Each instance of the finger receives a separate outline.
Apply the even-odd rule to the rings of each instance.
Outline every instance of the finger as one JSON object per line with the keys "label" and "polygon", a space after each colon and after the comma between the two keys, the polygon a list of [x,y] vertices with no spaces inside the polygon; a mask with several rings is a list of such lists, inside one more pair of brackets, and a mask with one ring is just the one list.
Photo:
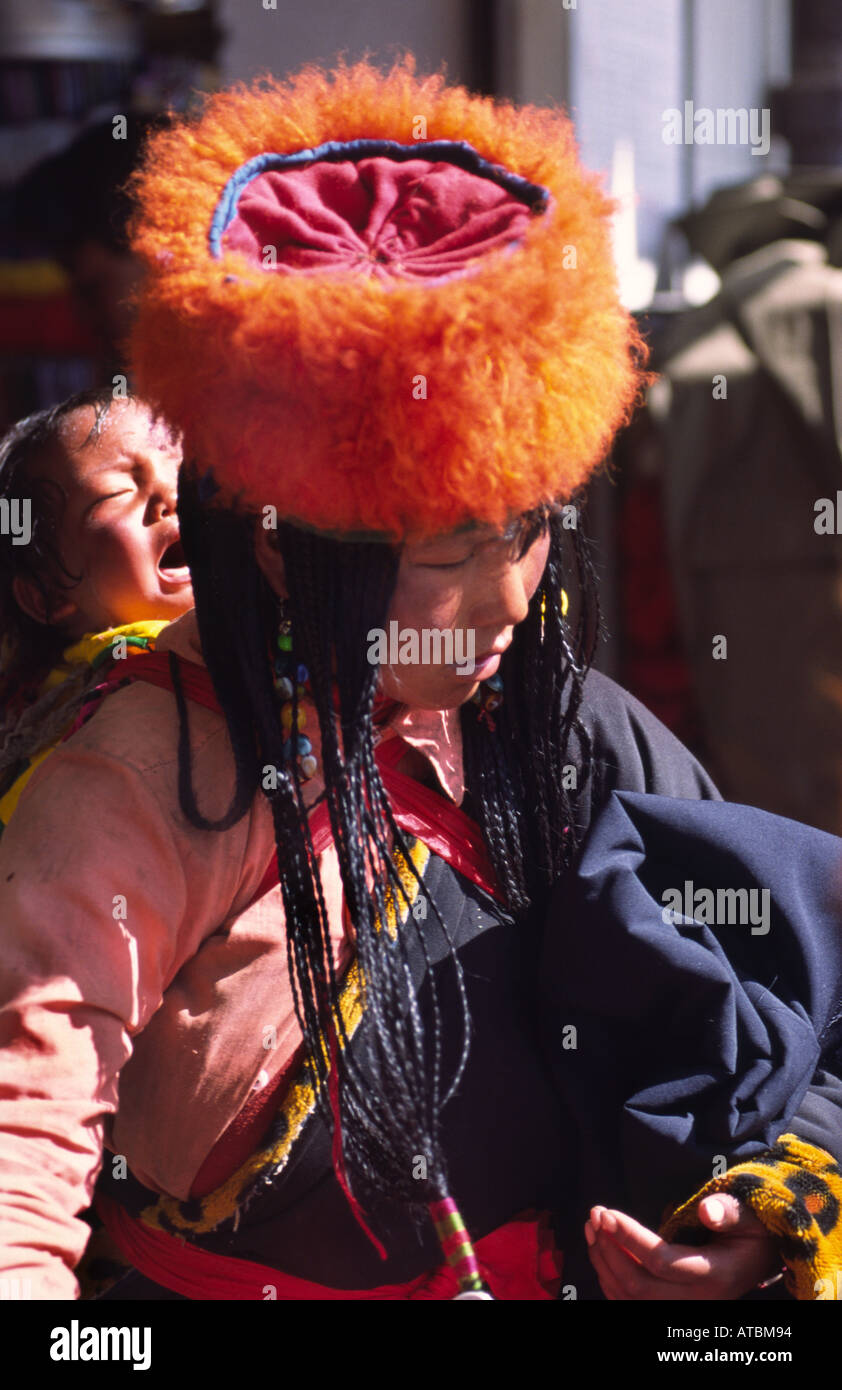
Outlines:
{"label": "finger", "polygon": [[624,1301],[628,1300],[628,1295],[620,1283],[616,1280],[605,1259],[601,1246],[595,1245],[588,1250],[589,1258],[599,1280],[600,1286],[605,1297],[612,1301]]}
{"label": "finger", "polygon": [[674,1263],[661,1275],[653,1274],[630,1256],[608,1234],[599,1234],[594,1249],[614,1283],[621,1291],[621,1297],[635,1301],[679,1301],[722,1298],[722,1281],[712,1270],[701,1265],[689,1271],[679,1267],[679,1262]]}
{"label": "finger", "polygon": [[675,1297],[675,1285],[653,1275],[638,1261],[621,1248],[607,1232],[600,1232],[595,1243],[594,1250],[610,1277],[621,1291],[625,1299],[634,1300]]}
{"label": "finger", "polygon": [[763,1234],[766,1230],[752,1211],[731,1194],[725,1193],[716,1193],[705,1198],[699,1203],[698,1212],[700,1220],[705,1227],[716,1232]]}
{"label": "finger", "polygon": [[589,1223],[594,1231],[598,1231],[601,1227],[603,1217],[606,1215],[606,1208],[598,1205],[590,1209]]}
{"label": "finger", "polygon": [[609,1278],[623,1291],[624,1297],[629,1298],[639,1297],[641,1287],[636,1277],[639,1273],[651,1278],[640,1263],[635,1260],[616,1244],[607,1233],[599,1232],[594,1247],[594,1254],[599,1259]]}
{"label": "finger", "polygon": [[728,1193],[718,1193],[705,1198],[698,1204],[698,1212],[700,1220],[710,1229],[723,1230],[733,1228],[740,1219],[741,1209],[739,1201]]}
{"label": "finger", "polygon": [[606,1212],[600,1229],[628,1254],[636,1259],[653,1277],[680,1282],[688,1282],[709,1276],[711,1269],[710,1255],[707,1249],[667,1243],[655,1233],[624,1213],[614,1210]]}
{"label": "finger", "polygon": [[671,1245],[624,1212],[610,1211],[604,1215],[600,1237],[610,1240],[657,1279],[669,1279],[673,1286],[680,1283],[694,1283],[701,1279],[707,1279],[713,1269],[713,1247],[698,1248],[693,1245]]}
{"label": "finger", "polygon": [[620,1210],[600,1208],[601,1216],[598,1228],[610,1234],[620,1241],[625,1249],[634,1254],[644,1264],[645,1257],[658,1251],[667,1244],[656,1233]]}

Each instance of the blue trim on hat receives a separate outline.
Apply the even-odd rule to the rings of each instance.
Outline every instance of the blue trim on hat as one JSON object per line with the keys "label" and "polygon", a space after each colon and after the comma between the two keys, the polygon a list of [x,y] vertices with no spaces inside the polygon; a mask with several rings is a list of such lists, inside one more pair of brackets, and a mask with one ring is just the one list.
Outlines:
{"label": "blue trim on hat", "polygon": [[550,201],[550,194],[547,189],[486,160],[467,142],[442,140],[419,142],[407,146],[388,139],[360,138],[346,142],[332,141],[291,154],[265,153],[254,157],[239,167],[227,182],[215,209],[209,230],[209,251],[216,259],[222,255],[222,238],[235,216],[240,195],[250,182],[268,170],[303,167],[318,161],[337,163],[348,160],[355,162],[374,157],[388,157],[402,163],[414,158],[432,158],[451,163],[471,173],[495,182],[529,207],[533,213],[545,213]]}

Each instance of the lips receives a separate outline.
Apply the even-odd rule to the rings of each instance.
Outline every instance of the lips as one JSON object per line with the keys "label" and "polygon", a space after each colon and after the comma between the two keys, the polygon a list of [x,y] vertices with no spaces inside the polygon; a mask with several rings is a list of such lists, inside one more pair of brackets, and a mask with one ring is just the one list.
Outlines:
{"label": "lips", "polygon": [[180,539],[169,546],[159,560],[159,567],[162,571],[169,570],[178,569],[186,567],[186,560],[184,556],[183,548]]}
{"label": "lips", "polygon": [[477,654],[474,659],[477,667],[495,656],[501,656],[508,648],[511,644],[511,639],[500,642],[499,641],[491,648],[482,653]]}
{"label": "lips", "polygon": [[180,538],[176,535],[163,552],[158,561],[158,571],[162,579],[166,582],[178,584],[190,583],[190,575]]}
{"label": "lips", "polygon": [[462,668],[456,665],[453,669],[453,675],[462,679],[483,680],[491,677],[493,670],[499,669],[499,660],[510,644],[510,640],[502,644],[498,643],[495,647],[484,653],[477,655],[469,665]]}

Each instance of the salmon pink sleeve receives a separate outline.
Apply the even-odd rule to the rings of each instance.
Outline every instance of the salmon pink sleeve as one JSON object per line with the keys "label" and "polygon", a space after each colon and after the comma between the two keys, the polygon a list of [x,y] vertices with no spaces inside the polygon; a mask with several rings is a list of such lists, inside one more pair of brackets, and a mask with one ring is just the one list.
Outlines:
{"label": "salmon pink sleeve", "polygon": [[37,1299],[72,1299],[79,1296],[74,1272],[90,1231],[77,1215],[89,1205],[102,1157],[105,1118],[117,1108],[119,1071],[132,1052],[132,1037],[156,1010],[185,950],[183,926],[191,897],[174,820],[147,789],[137,769],[115,757],[67,745],[49,758],[32,779],[0,843],[0,1281],[16,1278],[23,1293]]}

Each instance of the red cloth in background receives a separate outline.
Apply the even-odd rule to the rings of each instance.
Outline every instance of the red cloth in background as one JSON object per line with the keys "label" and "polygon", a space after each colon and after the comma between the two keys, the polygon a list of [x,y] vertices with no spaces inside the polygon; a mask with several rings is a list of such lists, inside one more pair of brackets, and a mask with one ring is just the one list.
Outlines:
{"label": "red cloth in background", "polygon": [[619,597],[623,643],[623,663],[619,681],[692,750],[701,747],[701,730],[690,671],[684,654],[662,515],[662,487],[658,479],[635,479],[629,484],[622,499],[617,526]]}

